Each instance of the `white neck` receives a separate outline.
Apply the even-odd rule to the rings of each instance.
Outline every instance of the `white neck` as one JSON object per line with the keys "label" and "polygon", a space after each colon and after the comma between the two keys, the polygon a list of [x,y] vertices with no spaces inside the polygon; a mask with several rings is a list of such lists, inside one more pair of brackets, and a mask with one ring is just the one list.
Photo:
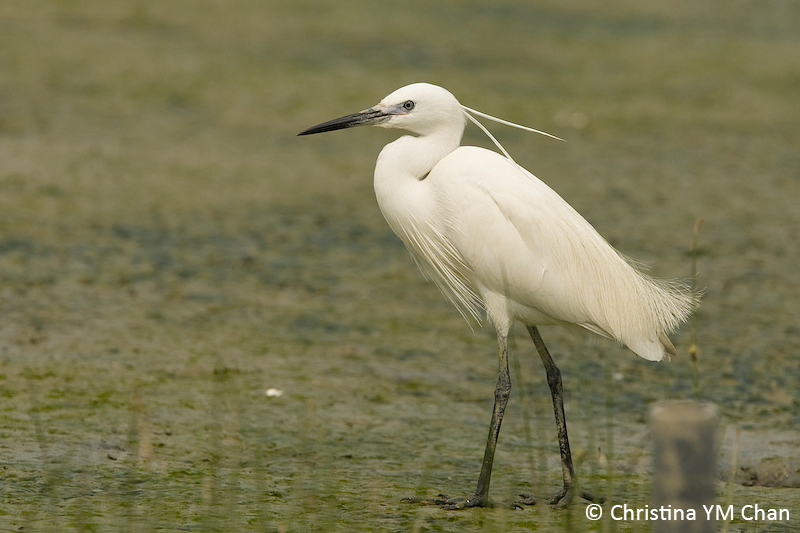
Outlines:
{"label": "white neck", "polygon": [[412,178],[418,180],[423,179],[439,161],[458,147],[463,129],[459,132],[440,130],[435,133],[416,137],[408,135],[402,137],[384,147],[379,156],[376,164],[375,177],[376,182],[388,179],[394,180]]}
{"label": "white neck", "polygon": [[421,136],[404,136],[385,146],[379,155],[374,174],[374,187],[377,201],[385,218],[396,234],[408,244],[406,233],[410,225],[435,219],[436,200],[429,183],[425,179],[438,162],[458,147],[460,142],[460,132],[456,135],[445,130],[432,134]]}

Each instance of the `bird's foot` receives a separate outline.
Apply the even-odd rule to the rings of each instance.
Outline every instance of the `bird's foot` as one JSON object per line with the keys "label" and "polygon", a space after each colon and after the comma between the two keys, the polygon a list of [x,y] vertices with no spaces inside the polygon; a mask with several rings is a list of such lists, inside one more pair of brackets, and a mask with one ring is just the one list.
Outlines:
{"label": "bird's foot", "polygon": [[439,506],[443,509],[448,510],[457,510],[474,507],[492,507],[516,509],[523,509],[525,505],[534,505],[536,501],[534,496],[530,494],[520,494],[520,499],[514,501],[509,504],[495,503],[482,496],[476,495],[469,498],[451,498],[444,494],[440,494],[435,498],[412,497],[402,498],[402,502]]}
{"label": "bird's foot", "polygon": [[490,507],[494,506],[486,497],[477,495],[467,498],[451,498],[444,494],[440,494],[435,498],[408,497],[402,499],[403,502],[427,505],[434,505],[439,506],[443,509],[448,510],[458,510],[473,507]]}
{"label": "bird's foot", "polygon": [[[566,486],[559,491],[548,500],[548,503],[556,508],[566,508],[572,500],[576,492],[576,487],[572,486]],[[585,490],[577,489],[577,491],[581,497],[591,502],[604,504],[605,498],[601,497],[596,497],[590,492]]]}

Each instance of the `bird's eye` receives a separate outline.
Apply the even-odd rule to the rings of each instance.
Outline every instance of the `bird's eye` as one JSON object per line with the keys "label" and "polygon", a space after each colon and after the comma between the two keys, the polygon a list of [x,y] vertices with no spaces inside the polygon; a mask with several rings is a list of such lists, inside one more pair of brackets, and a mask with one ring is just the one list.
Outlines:
{"label": "bird's eye", "polygon": [[413,101],[409,100],[405,102],[404,102],[402,106],[405,111],[410,111],[415,107],[415,103]]}

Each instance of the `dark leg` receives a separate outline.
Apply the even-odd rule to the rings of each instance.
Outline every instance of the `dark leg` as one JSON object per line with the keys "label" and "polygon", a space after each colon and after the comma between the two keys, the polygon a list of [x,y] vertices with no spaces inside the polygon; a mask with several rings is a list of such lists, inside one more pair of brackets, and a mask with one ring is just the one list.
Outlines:
{"label": "dark leg", "polygon": [[499,373],[495,391],[495,399],[485,451],[484,457],[475,495],[466,501],[466,506],[480,505],[487,502],[493,463],[501,425],[510,394],[511,388],[511,383],[509,371],[507,347],[507,335],[498,333],[499,355]]}
{"label": "dark leg", "polygon": [[459,509],[467,507],[486,506],[491,505],[488,498],[493,462],[501,425],[511,390],[511,383],[508,364],[507,343],[507,334],[498,333],[499,355],[499,374],[495,392],[495,400],[483,462],[475,494],[468,498],[449,498],[444,494],[435,499],[407,498],[403,500],[415,503],[421,503],[441,505],[446,509]]}
{"label": "dark leg", "polygon": [[[563,404],[563,387],[560,372],[551,357],[536,327],[528,326],[527,328],[545,367],[549,387],[551,392],[558,435],[563,474],[564,488],[553,496],[549,502],[559,507],[564,507],[570,503],[576,490],[579,490],[577,479],[575,475],[569,444]],[[581,496],[590,501],[598,501],[602,503],[602,499],[595,498],[587,491],[580,491]]]}

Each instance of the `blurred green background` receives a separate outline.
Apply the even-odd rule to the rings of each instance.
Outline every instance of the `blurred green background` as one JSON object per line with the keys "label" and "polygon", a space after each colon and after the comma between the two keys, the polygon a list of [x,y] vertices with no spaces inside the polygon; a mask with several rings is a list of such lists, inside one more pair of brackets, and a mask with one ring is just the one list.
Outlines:
{"label": "blurred green background", "polygon": [[[646,421],[649,405],[661,399],[694,398],[718,403],[729,440],[736,425],[759,437],[755,452],[768,457],[774,439],[796,444],[784,452],[799,458],[800,383],[800,4],[792,0],[668,1],[340,1],[170,0],[2,1],[0,14],[0,528],[11,531],[648,531],[647,522],[587,522],[580,501],[567,511],[478,509],[457,513],[400,503],[403,496],[468,495],[477,479],[496,378],[496,344],[490,327],[473,331],[421,275],[378,211],[370,185],[375,157],[398,133],[364,128],[300,139],[294,135],[308,126],[371,106],[401,85],[423,80],[447,87],[465,105],[564,137],[566,144],[502,127],[492,128],[516,160],[554,188],[622,252],[653,265],[656,276],[687,277],[691,271],[689,245],[695,220],[704,218],[697,251],[698,284],[707,291],[694,327],[699,347],[696,384],[688,351],[692,325],[673,339],[682,355],[670,364],[647,363],[615,344],[546,327],[542,333],[564,375],[571,438],[584,484],[614,501],[644,506],[650,499],[650,452]],[[550,400],[540,363],[523,329],[515,329],[512,350],[514,389],[496,460],[492,496],[500,502],[531,491],[542,499],[559,488],[560,472]],[[793,509],[791,523],[733,522],[729,531],[788,531],[800,525],[800,490],[720,485],[721,498]],[[470,127],[464,143],[490,145]]]}

